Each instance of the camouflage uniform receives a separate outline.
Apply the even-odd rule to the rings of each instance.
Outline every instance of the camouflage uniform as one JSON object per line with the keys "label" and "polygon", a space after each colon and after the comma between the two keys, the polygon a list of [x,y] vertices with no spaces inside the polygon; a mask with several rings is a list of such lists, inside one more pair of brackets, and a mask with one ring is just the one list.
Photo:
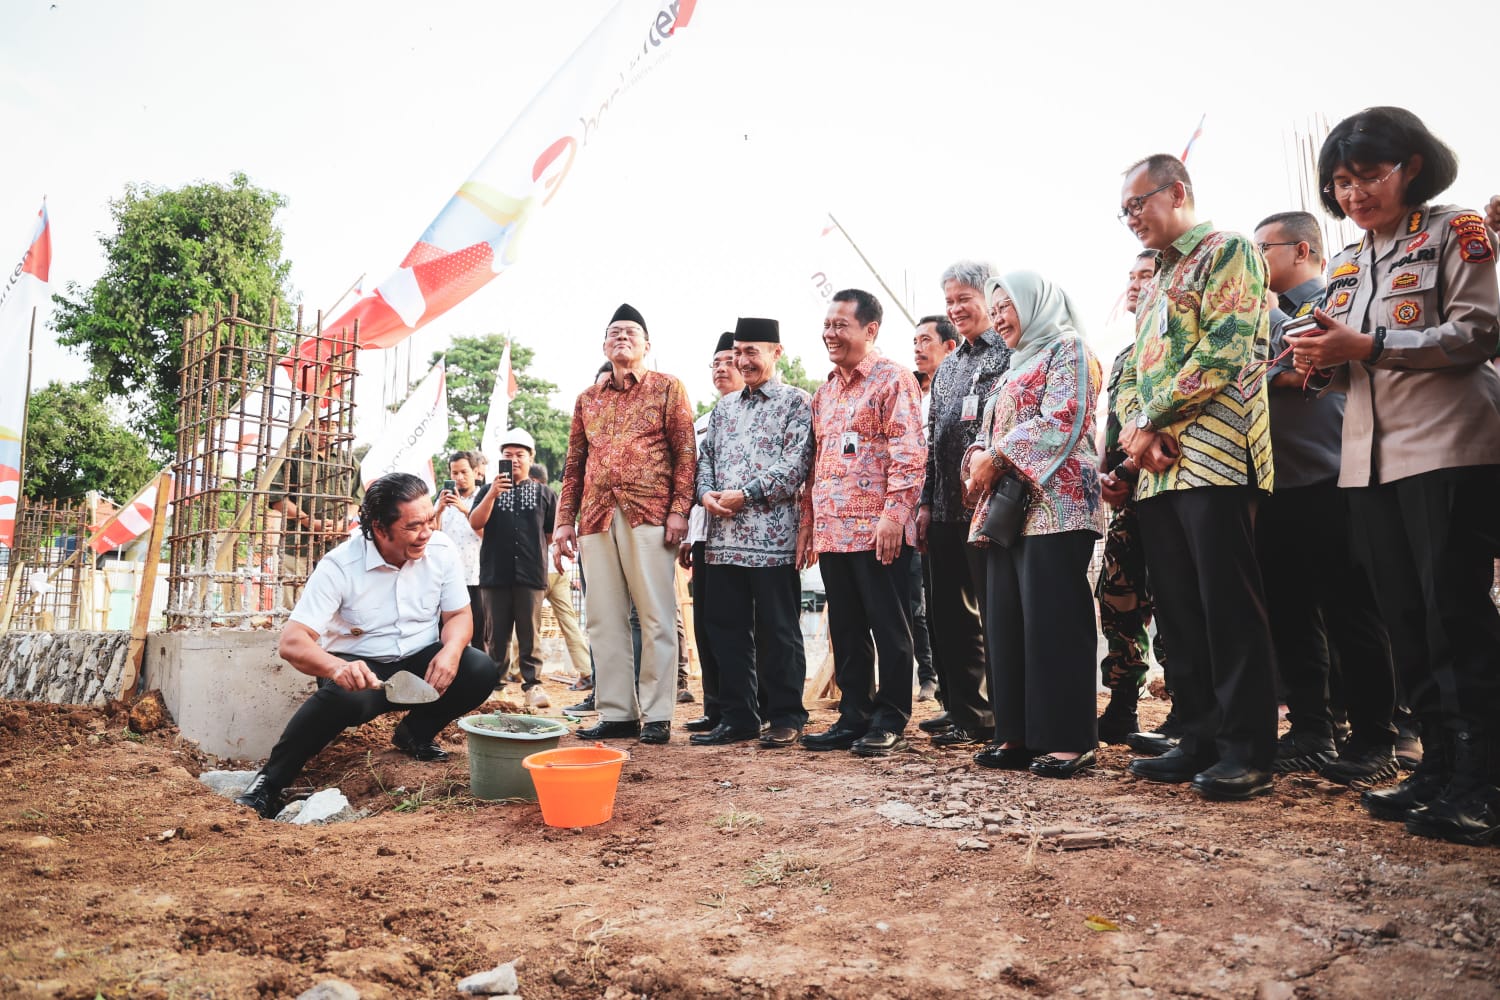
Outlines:
{"label": "camouflage uniform", "polygon": [[[1144,683],[1148,669],[1147,654],[1149,647],[1148,627],[1152,619],[1153,603],[1146,577],[1146,568],[1133,497],[1112,514],[1106,537],[1101,569],[1095,591],[1099,604],[1100,623],[1109,650],[1100,665],[1101,680],[1112,691],[1127,677],[1138,690]],[[1113,364],[1107,388],[1110,399],[1106,428],[1104,467],[1113,470],[1126,457],[1119,447],[1120,423],[1114,412],[1114,399],[1125,360],[1133,349],[1131,344],[1119,354]],[[1165,666],[1164,652],[1158,635],[1155,653],[1158,662]]]}

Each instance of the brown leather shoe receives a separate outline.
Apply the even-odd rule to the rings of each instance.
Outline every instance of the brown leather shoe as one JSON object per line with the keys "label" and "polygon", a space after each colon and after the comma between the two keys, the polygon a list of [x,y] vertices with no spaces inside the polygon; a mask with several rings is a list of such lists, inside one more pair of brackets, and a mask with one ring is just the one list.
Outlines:
{"label": "brown leather shoe", "polygon": [[801,729],[790,726],[773,726],[760,735],[759,741],[762,746],[772,748],[778,748],[792,746],[796,743],[801,734]]}

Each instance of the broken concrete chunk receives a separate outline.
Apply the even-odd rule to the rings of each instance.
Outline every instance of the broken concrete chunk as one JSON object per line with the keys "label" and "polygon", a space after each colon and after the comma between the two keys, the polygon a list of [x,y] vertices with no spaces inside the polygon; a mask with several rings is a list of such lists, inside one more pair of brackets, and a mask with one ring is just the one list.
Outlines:
{"label": "broken concrete chunk", "polygon": [[326,980],[317,984],[297,996],[296,1000],[360,1000],[360,993],[352,986],[340,980]]}
{"label": "broken concrete chunk", "polygon": [[465,993],[490,996],[516,994],[519,989],[518,980],[513,961],[496,966],[493,969],[466,977],[457,984],[458,991]]}

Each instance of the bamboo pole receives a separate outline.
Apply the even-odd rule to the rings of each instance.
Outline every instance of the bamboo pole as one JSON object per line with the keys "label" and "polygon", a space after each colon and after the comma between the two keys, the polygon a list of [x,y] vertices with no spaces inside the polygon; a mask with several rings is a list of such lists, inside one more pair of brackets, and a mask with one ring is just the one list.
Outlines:
{"label": "bamboo pole", "polygon": [[829,212],[828,216],[835,226],[850,244],[873,276],[875,276],[880,285],[915,330],[917,325],[916,320],[907,309],[904,303],[900,300],[852,237],[837,219]]}
{"label": "bamboo pole", "polygon": [[14,609],[19,594],[20,582],[26,565],[24,560],[18,563],[7,583],[4,593],[3,608],[0,608],[0,636],[8,632]]}
{"label": "bamboo pole", "polygon": [[139,678],[144,655],[145,643],[164,532],[166,508],[170,498],[173,479],[172,474],[162,473],[158,480],[154,515],[148,542],[140,592],[137,600],[126,661],[122,676],[120,695],[122,699],[132,693]]}

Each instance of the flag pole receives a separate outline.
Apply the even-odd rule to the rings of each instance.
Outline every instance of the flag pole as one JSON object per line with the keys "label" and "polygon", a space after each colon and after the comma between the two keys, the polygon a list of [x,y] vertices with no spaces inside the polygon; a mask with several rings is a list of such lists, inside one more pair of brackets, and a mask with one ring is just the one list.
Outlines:
{"label": "flag pole", "polygon": [[830,212],[828,216],[835,226],[850,244],[868,269],[876,278],[880,285],[914,329],[917,325],[916,321],[904,304],[896,295],[882,276],[843,226]]}
{"label": "flag pole", "polygon": [[367,272],[360,275],[341,295],[331,307],[324,311],[323,315],[333,315],[336,308],[352,293],[361,286],[364,280],[367,276]]}
{"label": "flag pole", "polygon": [[30,323],[27,357],[27,367],[20,433],[21,441],[19,465],[20,481],[18,485],[18,501],[17,514],[20,514],[20,503],[25,491],[26,446],[27,428],[29,416],[29,405],[33,367],[33,359],[35,331],[38,308],[33,306]]}

